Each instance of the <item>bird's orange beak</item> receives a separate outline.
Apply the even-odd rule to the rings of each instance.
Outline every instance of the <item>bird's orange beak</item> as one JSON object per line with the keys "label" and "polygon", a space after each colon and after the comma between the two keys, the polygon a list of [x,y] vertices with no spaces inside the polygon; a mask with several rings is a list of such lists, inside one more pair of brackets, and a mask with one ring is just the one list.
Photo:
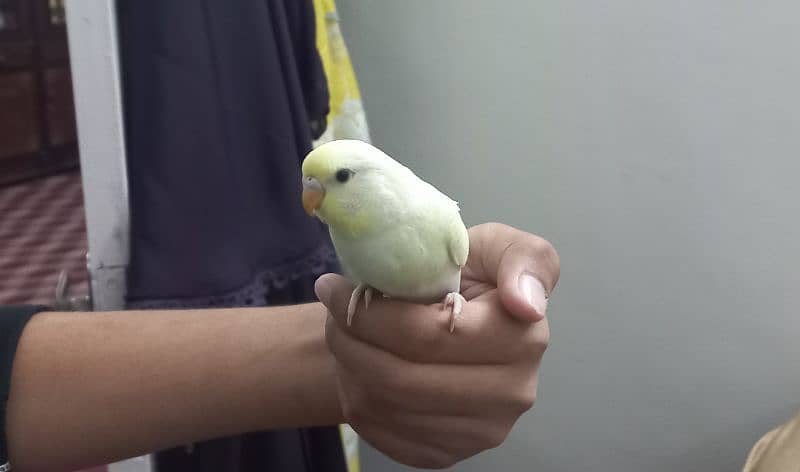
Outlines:
{"label": "bird's orange beak", "polygon": [[309,215],[313,216],[315,212],[321,205],[325,196],[325,190],[318,180],[312,177],[304,177],[303,180],[302,203],[305,210]]}

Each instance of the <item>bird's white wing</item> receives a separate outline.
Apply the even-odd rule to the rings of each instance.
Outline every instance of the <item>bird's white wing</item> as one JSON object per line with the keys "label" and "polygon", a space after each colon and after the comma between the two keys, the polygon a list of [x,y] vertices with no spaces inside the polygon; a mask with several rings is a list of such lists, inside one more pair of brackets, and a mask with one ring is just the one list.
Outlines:
{"label": "bird's white wing", "polygon": [[407,198],[416,200],[415,205],[417,214],[428,215],[419,219],[426,222],[424,230],[439,228],[431,234],[444,235],[444,239],[450,260],[459,268],[463,267],[467,261],[469,250],[469,239],[468,232],[461,217],[458,203],[429,183],[413,175],[414,183],[407,187],[415,189],[408,194]]}
{"label": "bird's white wing", "polygon": [[451,259],[458,267],[462,267],[466,264],[469,252],[469,239],[468,232],[462,221],[458,212],[456,212],[450,225],[448,241],[448,249]]}

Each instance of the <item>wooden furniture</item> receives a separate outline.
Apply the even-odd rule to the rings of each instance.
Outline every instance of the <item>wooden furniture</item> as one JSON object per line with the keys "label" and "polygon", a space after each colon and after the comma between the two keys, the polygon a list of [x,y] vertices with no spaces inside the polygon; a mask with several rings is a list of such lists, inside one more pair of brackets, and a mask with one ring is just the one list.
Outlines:
{"label": "wooden furniture", "polygon": [[0,185],[50,174],[78,166],[77,140],[64,11],[64,0],[0,0]]}

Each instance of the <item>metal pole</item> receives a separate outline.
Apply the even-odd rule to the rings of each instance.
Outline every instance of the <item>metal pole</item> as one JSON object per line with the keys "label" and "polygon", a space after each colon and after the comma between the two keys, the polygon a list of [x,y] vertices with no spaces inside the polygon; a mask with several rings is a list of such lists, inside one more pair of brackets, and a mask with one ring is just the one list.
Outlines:
{"label": "metal pole", "polygon": [[[129,258],[129,207],[123,115],[122,87],[118,43],[116,5],[115,0],[67,0],[65,7],[77,125],[89,251],[88,266],[91,279],[91,302],[94,310],[119,310],[125,307],[126,271]],[[143,456],[109,465],[109,472],[150,472],[152,468],[151,456]]]}
{"label": "metal pole", "polygon": [[129,225],[128,194],[119,56],[117,38],[115,0],[67,0],[66,5],[67,26],[77,125],[82,179],[85,204],[93,309],[98,310],[116,310],[124,308],[125,274],[129,252]]}

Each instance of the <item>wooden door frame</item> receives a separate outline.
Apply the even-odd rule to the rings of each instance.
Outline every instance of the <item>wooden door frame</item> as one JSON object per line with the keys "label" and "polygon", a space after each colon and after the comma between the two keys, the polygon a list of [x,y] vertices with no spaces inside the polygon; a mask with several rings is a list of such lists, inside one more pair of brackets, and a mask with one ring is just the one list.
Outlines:
{"label": "wooden door frame", "polygon": [[[39,139],[39,148],[35,151],[4,158],[0,160],[0,185],[8,185],[22,181],[77,168],[79,164],[77,142],[72,141],[56,145],[52,144],[48,110],[46,75],[48,68],[58,65],[69,71],[69,56],[66,35],[66,26],[53,27],[49,23],[49,7],[48,0],[9,0],[18,14],[18,29],[0,32],[0,40],[11,49],[17,47],[30,50],[30,60],[26,66],[3,65],[4,59],[0,53],[0,70],[10,72],[17,70],[28,71],[33,75],[35,94],[35,111],[37,115]],[[45,43],[63,40],[65,47],[63,59],[45,59]]]}

